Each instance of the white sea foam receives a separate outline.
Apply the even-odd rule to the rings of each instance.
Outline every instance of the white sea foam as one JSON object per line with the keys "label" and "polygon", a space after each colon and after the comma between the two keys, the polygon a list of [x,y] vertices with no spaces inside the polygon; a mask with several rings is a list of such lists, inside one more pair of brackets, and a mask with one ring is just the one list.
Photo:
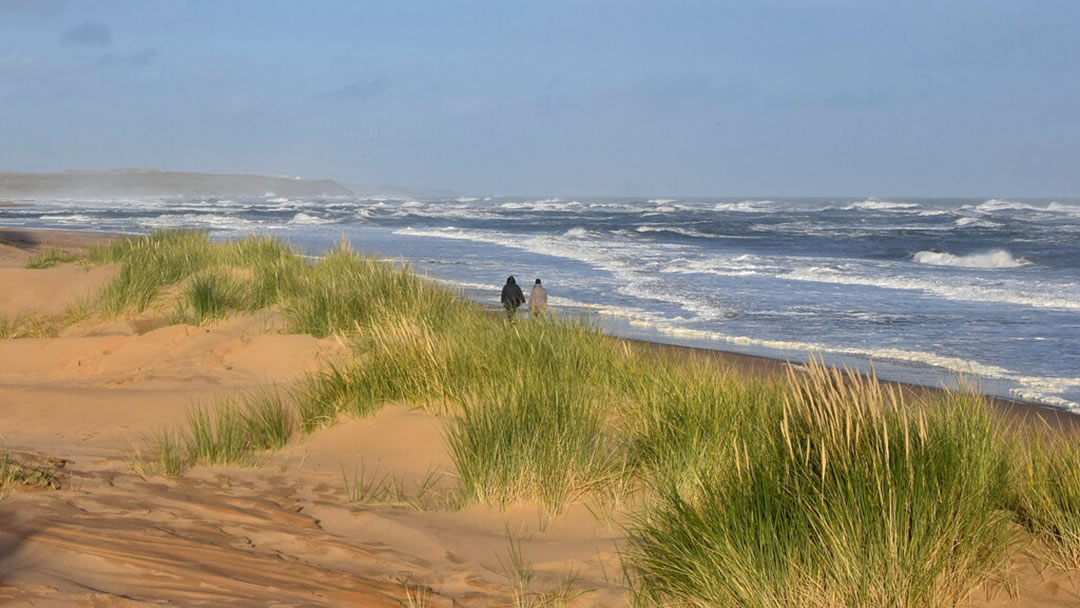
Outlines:
{"label": "white sea foam", "polygon": [[659,198],[653,199],[648,200],[648,203],[655,204],[664,205],[672,203],[677,202],[678,199],[670,199]]}
{"label": "white sea foam", "polygon": [[226,215],[185,213],[187,214],[169,214],[148,218],[142,218],[135,221],[140,227],[151,228],[193,227],[208,228],[227,231],[235,231],[252,230],[257,228],[274,229],[280,227],[273,225],[265,225],[242,218]]}
{"label": "white sea foam", "polygon": [[1014,258],[1008,251],[998,249],[986,252],[959,256],[944,252],[921,251],[914,254],[913,259],[916,263],[940,266],[948,266],[970,268],[1014,268],[1031,264],[1029,260],[1022,258]]}
{"label": "white sea foam", "polygon": [[294,216],[288,223],[291,224],[310,225],[314,225],[335,223],[336,220],[317,217],[303,212],[297,212]]}
{"label": "white sea foam", "polygon": [[1080,216],[1080,206],[1076,205],[1070,205],[1057,202],[1051,202],[1047,207],[1047,211]]}
{"label": "white sea foam", "polygon": [[1063,294],[1057,295],[1041,294],[1030,285],[1018,285],[1015,290],[1007,287],[977,285],[897,276],[867,276],[820,266],[810,266],[796,269],[777,276],[782,279],[837,284],[860,285],[889,289],[911,290],[954,301],[994,302],[1041,308],[1072,310],[1080,310],[1080,299]]}
{"label": "white sea foam", "polygon": [[864,201],[850,204],[842,208],[845,210],[858,210],[885,211],[908,210],[917,209],[921,206],[916,203],[881,201],[873,199],[869,199]]}
{"label": "white sea foam", "polygon": [[96,218],[82,214],[78,214],[64,215],[57,214],[53,215],[45,215],[39,216],[39,220],[53,221],[62,224],[85,224],[94,222]]}
{"label": "white sea foam", "polygon": [[582,227],[575,227],[566,231],[563,236],[573,238],[584,238],[601,236],[596,232],[588,230]]}
{"label": "white sea foam", "polygon": [[673,259],[662,268],[661,272],[667,274],[710,274],[720,276],[749,276],[761,274],[770,274],[780,268],[775,263],[762,257],[750,254],[743,254],[734,256],[708,257],[699,259],[677,258]]}
{"label": "white sea foam", "polygon": [[674,226],[656,226],[644,225],[636,228],[636,232],[641,233],[669,233],[698,238],[717,238],[719,235],[710,234],[695,230]]}
{"label": "white sea foam", "polygon": [[956,227],[993,228],[1001,225],[991,221],[973,217],[960,217],[955,222]]}
{"label": "white sea foam", "polygon": [[779,210],[775,206],[775,202],[770,200],[745,200],[737,203],[717,203],[713,206],[713,210],[735,212],[752,213],[775,212]]}
{"label": "white sea foam", "polygon": [[965,205],[960,209],[971,210],[985,214],[990,214],[1001,211],[1023,211],[1046,212],[1071,212],[1066,206],[1055,202],[1051,203],[1045,207],[1041,207],[1026,203],[997,199],[991,199],[977,205]]}

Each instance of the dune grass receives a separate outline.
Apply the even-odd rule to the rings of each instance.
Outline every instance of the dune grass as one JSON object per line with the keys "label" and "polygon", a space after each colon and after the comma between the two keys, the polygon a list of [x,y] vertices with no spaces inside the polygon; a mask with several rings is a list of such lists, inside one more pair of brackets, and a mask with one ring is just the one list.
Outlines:
{"label": "dune grass", "polygon": [[[578,499],[601,495],[634,496],[640,508],[629,528],[625,563],[633,600],[640,605],[703,606],[953,606],[980,584],[1001,573],[1015,549],[1009,525],[1021,522],[1061,568],[1080,569],[1080,444],[1050,440],[1023,451],[997,415],[973,394],[946,395],[923,402],[907,402],[872,379],[811,365],[808,372],[780,380],[754,380],[718,372],[714,362],[641,351],[611,339],[585,321],[506,322],[396,264],[380,263],[343,245],[315,262],[268,238],[214,244],[202,233],[162,233],[113,243],[90,253],[90,261],[122,265],[116,279],[102,290],[94,309],[107,315],[144,310],[172,285],[195,317],[206,320],[272,305],[284,312],[289,331],[347,337],[355,356],[323,369],[289,391],[289,405],[279,398],[192,410],[186,428],[159,435],[145,453],[158,470],[174,473],[196,463],[251,463],[256,451],[283,446],[297,429],[308,433],[345,415],[368,416],[387,403],[406,402],[448,419],[446,440],[464,500],[500,504],[534,499],[556,514]],[[389,478],[347,478],[346,492],[362,500],[387,499]]]}
{"label": "dune grass", "polygon": [[77,319],[70,314],[60,315],[50,315],[21,312],[12,317],[0,316],[0,339],[35,338],[42,338],[55,336],[59,330]]}
{"label": "dune grass", "polygon": [[1024,447],[1023,468],[1021,472],[1020,491],[1016,498],[1016,508],[1019,522],[1038,540],[1034,552],[1042,562],[1060,570],[1069,571],[1080,570],[1080,440],[1074,437],[1045,434]]}
{"label": "dune grass", "polygon": [[517,384],[503,387],[502,393],[490,401],[483,401],[465,408],[451,427],[448,436],[450,454],[457,467],[465,497],[473,501],[503,504],[522,499],[538,499],[552,512],[557,513],[573,499],[616,477],[620,471],[601,422],[601,411],[597,403],[578,394],[580,386],[558,382],[549,384],[519,380]]}
{"label": "dune grass", "polygon": [[50,268],[60,264],[75,262],[83,258],[78,254],[55,248],[51,248],[46,250],[35,253],[28,261],[25,267],[29,269],[41,269]]}
{"label": "dune grass", "polygon": [[289,299],[285,306],[293,331],[323,337],[333,333],[350,333],[374,326],[376,321],[395,318],[417,319],[437,327],[452,321],[461,304],[453,292],[437,286],[402,266],[378,262],[373,258],[356,254],[347,244],[342,243],[337,250],[330,252],[298,276],[296,290],[304,296]]}
{"label": "dune grass", "polygon": [[182,310],[190,312],[195,323],[201,324],[225,318],[229,312],[243,309],[247,300],[244,285],[231,275],[225,272],[213,270],[194,276],[184,289],[181,301]]}
{"label": "dune grass", "polygon": [[1011,542],[1008,513],[1010,452],[999,422],[975,399],[957,396],[916,408],[875,381],[813,365],[806,376],[790,378],[790,390],[780,411],[758,418],[759,423],[736,434],[728,469],[707,466],[696,492],[688,495],[670,484],[631,530],[628,558],[636,598],[641,605],[737,606],[951,606],[1005,567]]}
{"label": "dune grass", "polygon": [[188,411],[186,425],[178,429],[168,429],[148,438],[136,452],[133,464],[137,471],[145,475],[155,474],[178,475],[195,465],[252,465],[256,463],[256,452],[280,449],[288,443],[296,428],[292,411],[276,389],[266,389],[236,397],[219,400],[212,409],[197,406]]}

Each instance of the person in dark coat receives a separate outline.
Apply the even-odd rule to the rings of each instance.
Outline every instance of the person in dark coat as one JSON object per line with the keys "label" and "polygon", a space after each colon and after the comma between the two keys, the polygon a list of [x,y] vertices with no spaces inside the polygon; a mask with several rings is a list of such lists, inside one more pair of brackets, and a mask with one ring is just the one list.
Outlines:
{"label": "person in dark coat", "polygon": [[519,306],[525,303],[525,298],[520,288],[517,284],[513,276],[509,276],[505,285],[503,286],[501,294],[501,301],[507,313],[509,320],[513,321],[516,310]]}

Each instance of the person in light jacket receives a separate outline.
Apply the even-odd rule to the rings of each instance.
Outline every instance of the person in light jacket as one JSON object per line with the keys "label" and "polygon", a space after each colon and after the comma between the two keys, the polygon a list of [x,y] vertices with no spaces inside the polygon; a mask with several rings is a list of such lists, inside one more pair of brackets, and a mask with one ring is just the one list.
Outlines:
{"label": "person in light jacket", "polygon": [[541,280],[537,278],[530,294],[529,301],[529,309],[531,318],[542,318],[546,315],[547,299],[547,294],[546,289],[541,285]]}

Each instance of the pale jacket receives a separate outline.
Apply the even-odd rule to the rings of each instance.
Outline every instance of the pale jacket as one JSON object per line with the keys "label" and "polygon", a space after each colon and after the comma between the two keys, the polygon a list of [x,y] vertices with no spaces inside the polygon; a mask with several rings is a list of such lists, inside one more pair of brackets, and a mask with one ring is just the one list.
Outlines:
{"label": "pale jacket", "polygon": [[529,308],[530,314],[542,314],[546,311],[547,301],[547,291],[540,285],[534,285],[531,291],[529,299]]}

